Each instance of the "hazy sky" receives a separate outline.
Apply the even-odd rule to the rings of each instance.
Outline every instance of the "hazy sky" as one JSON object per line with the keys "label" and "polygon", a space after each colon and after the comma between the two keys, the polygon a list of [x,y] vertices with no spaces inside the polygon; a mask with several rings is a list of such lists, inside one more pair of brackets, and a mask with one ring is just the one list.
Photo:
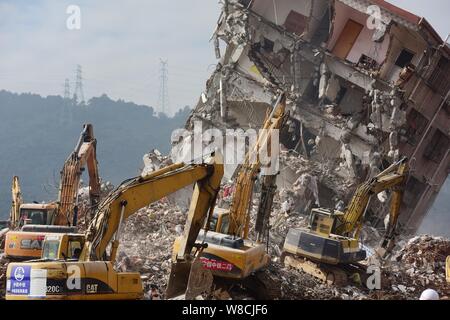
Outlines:
{"label": "hazy sky", "polygon": [[[161,58],[169,60],[169,88],[171,112],[186,105],[194,105],[216,63],[213,47],[209,41],[217,20],[220,8],[217,0],[94,0],[0,0],[0,88],[18,92],[31,92],[46,95],[64,93],[64,78],[69,78],[73,89],[76,65],[83,65],[84,93],[87,98],[104,93],[115,99],[122,98],[126,100],[157,107],[159,88],[159,62]],[[392,2],[427,18],[436,28],[443,37],[450,31],[447,15],[450,11],[450,0],[392,0]],[[68,5],[78,5],[81,10],[81,30],[68,30],[66,26]]]}

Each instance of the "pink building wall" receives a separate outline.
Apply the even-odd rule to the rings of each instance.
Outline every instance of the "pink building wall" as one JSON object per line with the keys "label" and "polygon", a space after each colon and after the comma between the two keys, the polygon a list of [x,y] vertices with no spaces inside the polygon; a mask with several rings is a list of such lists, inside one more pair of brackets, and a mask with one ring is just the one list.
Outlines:
{"label": "pink building wall", "polygon": [[369,30],[367,26],[367,21],[369,16],[343,4],[339,1],[335,1],[335,20],[334,22],[333,33],[328,43],[328,50],[332,51],[344,28],[348,20],[350,19],[363,25],[364,27],[348,56],[347,60],[353,63],[357,63],[362,55],[363,54],[375,60],[380,66],[384,61],[388,51],[390,42],[389,35],[386,35],[382,43],[372,41],[372,37],[374,33],[374,30]]}

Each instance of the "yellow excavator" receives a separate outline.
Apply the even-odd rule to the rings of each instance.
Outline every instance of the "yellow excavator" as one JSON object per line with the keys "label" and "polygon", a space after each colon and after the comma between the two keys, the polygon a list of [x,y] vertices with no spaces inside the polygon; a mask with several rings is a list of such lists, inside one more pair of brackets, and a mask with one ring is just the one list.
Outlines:
{"label": "yellow excavator", "polygon": [[14,229],[16,228],[20,218],[20,206],[21,208],[23,202],[21,190],[18,176],[14,176],[13,178],[11,190],[12,196],[12,204],[10,212],[9,225],[10,229]]}
{"label": "yellow excavator", "polygon": [[408,173],[407,159],[405,158],[393,164],[375,177],[367,181],[358,187],[350,203],[344,212],[320,208],[313,209],[310,215],[308,228],[302,229],[290,229],[285,240],[282,257],[284,264],[301,270],[329,283],[340,285],[347,283],[347,267],[362,260],[366,259],[366,252],[359,240],[359,236],[365,214],[371,198],[381,192],[386,190],[393,189],[390,206],[389,225],[380,246],[383,252],[379,251],[383,255],[392,248],[395,238],[402,197],[402,188]]}
{"label": "yellow excavator", "polygon": [[5,237],[5,257],[12,261],[20,261],[41,258],[42,243],[47,233],[59,233],[76,232],[78,213],[78,193],[81,176],[87,165],[89,176],[89,191],[91,210],[96,210],[100,197],[100,181],[97,164],[96,153],[96,140],[94,136],[92,124],[85,125],[75,148],[65,162],[61,174],[58,199],[56,202],[23,204],[18,177],[14,177],[12,186],[13,202],[10,217],[10,228]]}
{"label": "yellow excavator", "polygon": [[[43,299],[103,300],[108,299],[139,299],[143,297],[143,291],[140,273],[115,272],[114,267],[122,227],[127,218],[142,208],[178,190],[195,183],[186,223],[184,241],[180,244],[189,254],[196,245],[196,238],[206,218],[212,214],[223,174],[223,158],[217,153],[201,164],[175,164],[146,175],[126,180],[105,199],[101,203],[85,234],[47,234],[44,242],[41,259],[22,263],[9,263],[7,270],[6,300]],[[211,286],[205,282],[195,287],[198,291],[203,286]],[[198,274],[197,279],[202,277]]]}
{"label": "yellow excavator", "polygon": [[[258,237],[257,241],[253,241],[248,238],[251,209],[254,185],[262,166],[260,157],[263,149],[267,147],[267,155],[271,157],[271,139],[276,130],[280,129],[287,119],[285,94],[280,94],[271,112],[267,115],[266,119],[255,145],[251,146],[239,171],[235,183],[235,189],[231,205],[229,210],[217,208],[213,216],[199,233],[196,241],[203,249],[198,259],[204,269],[209,270],[214,277],[241,281],[247,278],[251,275],[265,267],[270,263],[270,258],[266,251],[266,244],[262,242],[261,233],[265,231],[263,224],[268,222],[268,217],[270,213],[272,201],[265,201],[261,201],[257,220],[259,229],[256,230]],[[189,282],[196,281],[189,278],[191,274],[190,253],[182,244],[185,240],[184,235],[175,240],[172,258],[172,268],[166,293],[166,297],[170,299],[184,294],[186,299],[194,298],[193,293],[186,290]],[[266,191],[273,190],[276,174],[271,174],[271,186]],[[264,197],[267,200],[271,197]],[[200,268],[196,264],[195,268]]]}
{"label": "yellow excavator", "polygon": [[446,280],[449,284],[450,282],[450,257],[449,255],[446,259]]}
{"label": "yellow excavator", "polygon": [[4,222],[3,226],[0,229],[0,249],[4,249],[4,243],[6,234],[8,231],[16,229],[20,216],[20,208],[23,202],[22,198],[20,185],[19,181],[19,177],[14,176],[12,182],[11,190],[12,196],[12,204],[11,206],[9,220]]}

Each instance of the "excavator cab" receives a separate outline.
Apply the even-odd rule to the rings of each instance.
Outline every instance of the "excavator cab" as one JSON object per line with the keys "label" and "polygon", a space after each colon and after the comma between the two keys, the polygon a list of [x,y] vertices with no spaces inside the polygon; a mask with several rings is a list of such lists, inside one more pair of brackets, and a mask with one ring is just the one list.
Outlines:
{"label": "excavator cab", "polygon": [[325,235],[329,235],[333,232],[335,228],[339,218],[343,216],[344,213],[323,208],[315,208],[311,210],[310,219],[310,227],[311,231],[316,233]]}
{"label": "excavator cab", "polygon": [[7,231],[5,238],[5,247],[4,252],[6,257],[10,259],[20,261],[24,260],[37,259],[41,257],[42,244],[47,233],[64,232],[69,232],[74,231],[72,227],[53,226],[52,223],[55,219],[57,207],[56,203],[51,203],[49,204],[24,204],[20,206],[20,213],[18,223],[19,231]]}
{"label": "excavator cab", "polygon": [[10,231],[6,234],[5,243],[5,250],[4,248],[5,257],[12,258],[16,261],[22,261],[42,258],[42,249],[48,236],[54,236],[66,233],[72,233],[77,231],[76,227],[57,226],[49,225],[37,225],[27,224],[22,227],[20,231]]}
{"label": "excavator cab", "polygon": [[24,204],[20,206],[20,213],[19,228],[29,224],[34,225],[52,225],[55,219],[56,215],[57,206],[54,202],[49,204]]}
{"label": "excavator cab", "polygon": [[85,242],[85,238],[84,234],[54,234],[46,236],[43,244],[42,253],[42,259],[47,260],[73,260],[77,261],[79,259],[81,251]]}

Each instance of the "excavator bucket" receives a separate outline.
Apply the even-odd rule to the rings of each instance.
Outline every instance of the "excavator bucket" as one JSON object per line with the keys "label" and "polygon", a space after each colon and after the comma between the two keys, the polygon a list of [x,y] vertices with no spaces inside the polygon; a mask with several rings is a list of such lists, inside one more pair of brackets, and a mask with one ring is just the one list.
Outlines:
{"label": "excavator bucket", "polygon": [[396,244],[395,239],[390,239],[385,237],[380,244],[378,248],[375,249],[375,253],[380,257],[382,258],[386,258],[392,251]]}
{"label": "excavator bucket", "polygon": [[213,278],[212,273],[208,270],[203,268],[203,265],[198,255],[192,262],[188,261],[179,261],[172,264],[172,266],[168,284],[166,291],[166,298],[169,299],[183,295],[185,295],[185,300],[192,300],[199,295],[205,292],[209,292],[213,283]]}
{"label": "excavator bucket", "polygon": [[179,296],[185,293],[187,286],[188,281],[191,268],[191,263],[187,261],[176,261],[178,262],[172,263],[170,277],[169,275],[168,285],[166,289],[165,296],[168,300]]}
{"label": "excavator bucket", "polygon": [[201,261],[198,255],[193,261],[189,275],[186,293],[186,300],[191,300],[203,293],[210,293],[211,288],[213,284],[213,276],[210,270],[204,269]]}

